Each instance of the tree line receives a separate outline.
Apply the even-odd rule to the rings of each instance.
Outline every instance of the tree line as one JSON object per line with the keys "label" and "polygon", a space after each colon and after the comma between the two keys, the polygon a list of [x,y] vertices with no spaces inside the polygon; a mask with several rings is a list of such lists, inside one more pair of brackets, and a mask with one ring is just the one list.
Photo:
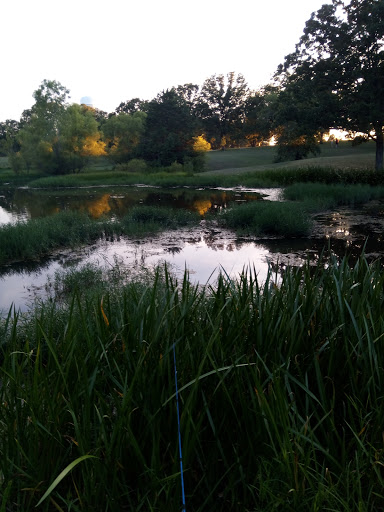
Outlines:
{"label": "tree line", "polygon": [[8,120],[0,124],[0,152],[9,156],[12,167],[17,172],[36,167],[51,173],[64,173],[80,170],[90,157],[105,155],[117,164],[140,158],[152,166],[170,166],[175,162],[196,171],[202,167],[201,155],[208,149],[255,146],[268,143],[273,136],[277,144],[277,160],[299,159],[318,152],[324,137],[331,128],[347,130],[356,144],[372,139],[376,141],[376,170],[383,170],[384,83],[384,0],[333,0],[311,15],[294,52],[286,56],[284,62],[278,66],[273,82],[255,91],[251,90],[242,74],[212,75],[200,86],[191,83],[177,86],[160,93],[151,102],[135,98],[121,103],[114,112],[108,113],[83,105],[69,104],[69,91],[59,82],[45,80],[33,95],[35,102],[30,110],[24,111],[19,121]]}

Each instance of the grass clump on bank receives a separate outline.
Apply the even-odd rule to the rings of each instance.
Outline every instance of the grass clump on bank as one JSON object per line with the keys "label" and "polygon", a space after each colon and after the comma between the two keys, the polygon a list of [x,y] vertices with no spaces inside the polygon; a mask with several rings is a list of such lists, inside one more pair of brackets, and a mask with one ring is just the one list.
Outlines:
{"label": "grass clump on bank", "polygon": [[64,211],[49,217],[0,226],[0,266],[11,262],[33,260],[46,256],[58,249],[69,248],[89,244],[104,236],[111,237],[124,235],[141,236],[167,229],[171,229],[196,223],[201,219],[197,213],[162,207],[148,207],[134,207],[130,213],[120,220],[93,220],[85,213],[70,211]]}
{"label": "grass clump on bank", "polygon": [[307,510],[370,511],[382,509],[384,502],[382,419],[384,414],[383,390],[384,340],[384,275],[379,265],[369,265],[363,257],[351,269],[346,259],[327,267],[287,269],[277,287],[270,276],[263,287],[253,272],[245,272],[236,282],[220,277],[216,285],[203,289],[191,285],[186,278],[179,283],[159,268],[150,281],[134,282],[89,293],[83,287],[64,301],[41,304],[27,319],[11,314],[0,323],[1,340],[0,487],[4,510],[32,510],[53,481],[71,463],[86,455],[95,456],[76,465],[40,506],[42,511],[59,510],[180,510],[181,501],[173,355],[175,343],[181,418],[181,433],[187,509],[202,512],[206,510]]}
{"label": "grass clump on bank", "polygon": [[272,235],[289,237],[300,236],[305,236],[309,234],[312,227],[312,223],[304,204],[300,202],[295,203],[263,201],[257,201],[237,206],[223,212],[219,220],[220,223],[241,233],[257,235]]}
{"label": "grass clump on bank", "polygon": [[102,231],[102,227],[92,220],[85,214],[74,212],[65,211],[52,216],[39,219],[35,219],[25,222],[20,222],[16,224],[8,224],[0,227],[0,264],[4,264],[9,262],[35,259],[46,255],[57,249],[65,247],[72,247],[83,244],[89,243],[99,237]]}
{"label": "grass clump on bank", "polygon": [[315,208],[323,207],[324,208],[330,208],[338,206],[353,206],[357,204],[361,204],[371,200],[384,198],[384,186],[355,185],[337,184],[307,183],[298,183],[287,187],[282,192],[284,199],[294,201],[312,202]]}

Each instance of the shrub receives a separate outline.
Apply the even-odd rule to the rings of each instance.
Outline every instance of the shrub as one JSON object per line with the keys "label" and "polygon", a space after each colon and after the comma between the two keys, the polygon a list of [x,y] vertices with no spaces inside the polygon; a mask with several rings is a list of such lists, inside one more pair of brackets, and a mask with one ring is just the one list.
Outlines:
{"label": "shrub", "polygon": [[123,163],[117,164],[115,168],[117,172],[118,171],[123,171],[139,173],[144,173],[148,171],[148,164],[142,159],[133,159],[125,163]]}
{"label": "shrub", "polygon": [[170,166],[166,167],[166,171],[172,173],[182,173],[184,170],[183,165],[178,162],[174,161]]}

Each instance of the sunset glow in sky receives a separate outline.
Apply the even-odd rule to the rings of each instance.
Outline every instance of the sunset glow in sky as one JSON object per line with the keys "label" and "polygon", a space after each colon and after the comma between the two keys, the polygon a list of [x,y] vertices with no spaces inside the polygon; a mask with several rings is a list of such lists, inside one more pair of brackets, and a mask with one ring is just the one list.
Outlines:
{"label": "sunset glow in sky", "polygon": [[31,107],[33,103],[32,94],[44,79],[59,81],[71,91],[71,101],[79,103],[82,96],[92,96],[94,106],[111,113],[121,102],[137,97],[149,100],[165,89],[187,83],[201,84],[213,74],[242,73],[252,90],[268,82],[285,55],[293,51],[311,14],[327,2],[323,0],[271,0],[265,3],[254,0],[239,0],[232,2],[225,0],[196,0],[189,2],[182,0],[108,0],[67,0],[64,4],[47,0],[20,0],[3,3],[1,17],[2,49],[0,91],[0,121],[7,119],[19,119],[23,110]]}

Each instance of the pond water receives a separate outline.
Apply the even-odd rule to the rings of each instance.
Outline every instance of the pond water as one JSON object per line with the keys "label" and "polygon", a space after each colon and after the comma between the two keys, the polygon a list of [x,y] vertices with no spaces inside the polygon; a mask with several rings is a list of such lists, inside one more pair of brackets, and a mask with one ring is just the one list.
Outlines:
{"label": "pond water", "polygon": [[[175,274],[181,277],[186,268],[189,272],[191,282],[202,284],[213,283],[221,269],[232,277],[237,277],[245,267],[254,268],[260,280],[264,281],[270,268],[276,273],[276,279],[283,268],[288,265],[302,265],[307,259],[315,263],[323,249],[329,247],[334,254],[341,258],[348,252],[354,258],[361,253],[363,245],[368,258],[380,258],[384,253],[384,207],[382,202],[372,202],[357,209],[340,208],[337,212],[329,212],[316,217],[315,228],[311,238],[282,239],[272,238],[241,238],[228,230],[218,229],[212,222],[208,223],[203,217],[199,226],[167,232],[144,239],[132,239],[122,238],[115,242],[100,241],[92,246],[81,248],[75,251],[63,251],[37,264],[9,266],[0,270],[0,311],[7,312],[12,304],[18,310],[24,311],[28,309],[35,297],[45,297],[47,279],[57,272],[76,265],[81,266],[88,263],[95,263],[101,266],[119,265],[131,270],[153,267],[160,263],[166,262]],[[83,193],[53,192],[21,190],[15,191],[13,196],[0,193],[0,222],[14,222],[18,219],[32,218],[71,208],[85,209],[96,216],[106,213],[111,216],[120,216],[127,212],[129,207],[139,204],[159,204],[194,209],[203,213],[218,210],[238,201],[263,200],[278,200],[278,190],[194,190],[186,189],[168,190],[136,188],[104,190],[85,189]]]}
{"label": "pond water", "polygon": [[132,207],[140,205],[161,206],[169,206],[175,208],[181,208],[199,212],[202,215],[208,212],[213,212],[237,203],[266,199],[273,200],[278,200],[279,189],[247,189],[238,187],[233,189],[220,188],[212,189],[193,189],[188,187],[171,189],[165,189],[143,186],[129,187],[94,187],[79,189],[72,189],[50,190],[22,188],[0,191],[0,225],[8,223],[51,215],[60,211],[67,210],[85,211],[94,218],[106,217],[123,217]]}

